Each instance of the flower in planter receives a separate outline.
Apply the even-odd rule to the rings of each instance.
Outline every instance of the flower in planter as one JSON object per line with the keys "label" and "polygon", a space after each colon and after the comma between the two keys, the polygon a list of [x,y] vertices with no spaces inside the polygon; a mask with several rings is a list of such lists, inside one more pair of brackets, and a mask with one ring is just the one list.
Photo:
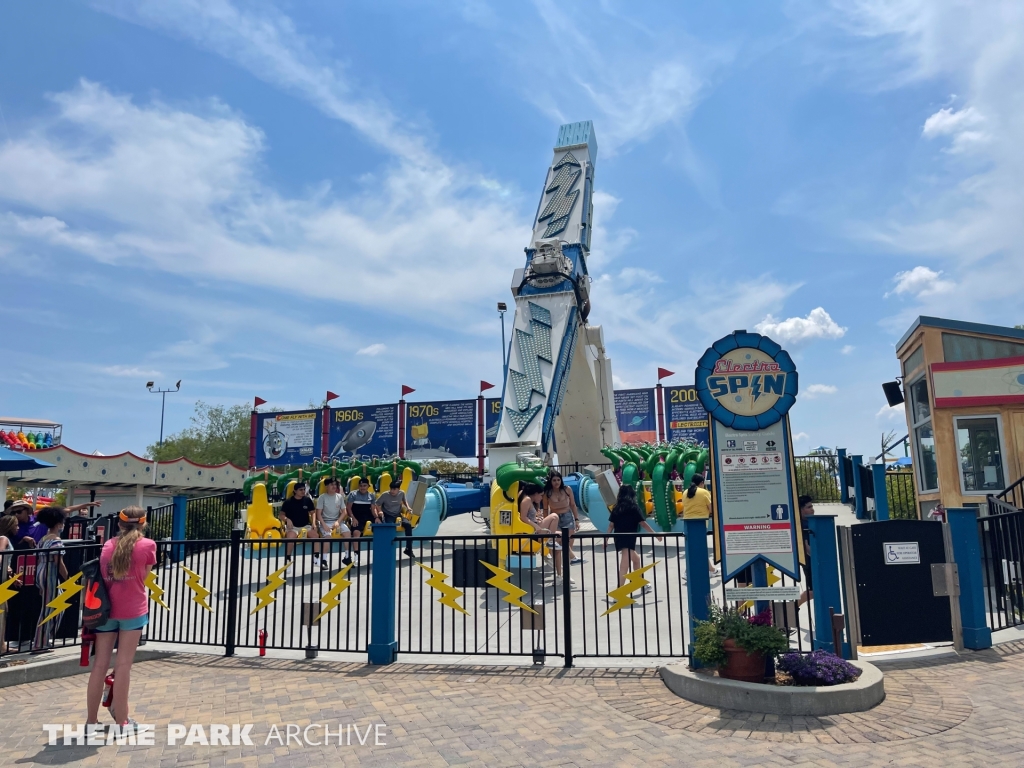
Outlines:
{"label": "flower in planter", "polygon": [[770,658],[789,649],[788,639],[785,633],[773,625],[771,611],[767,610],[752,617],[746,617],[736,609],[723,608],[713,603],[709,605],[709,619],[696,623],[695,634],[694,659],[705,666],[719,666],[725,663],[727,657],[723,643],[729,639],[749,654],[759,654]]}
{"label": "flower in planter", "polygon": [[860,676],[861,670],[833,653],[823,650],[816,650],[808,654],[788,653],[781,657],[776,668],[787,673],[793,678],[794,684],[802,686],[829,686],[852,682]]}

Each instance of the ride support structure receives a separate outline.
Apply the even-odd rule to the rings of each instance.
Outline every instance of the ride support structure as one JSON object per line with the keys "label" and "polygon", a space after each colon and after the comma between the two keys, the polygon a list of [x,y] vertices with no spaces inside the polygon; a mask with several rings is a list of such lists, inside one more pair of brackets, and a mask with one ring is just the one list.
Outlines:
{"label": "ride support structure", "polygon": [[619,442],[614,406],[611,362],[605,353],[602,327],[589,324],[591,279],[587,267],[593,224],[593,201],[597,140],[591,121],[562,125],[542,190],[524,267],[515,271],[511,287],[516,307],[497,438],[488,451],[490,467],[496,467],[526,453],[549,461],[557,451],[559,463],[602,463],[601,447]]}

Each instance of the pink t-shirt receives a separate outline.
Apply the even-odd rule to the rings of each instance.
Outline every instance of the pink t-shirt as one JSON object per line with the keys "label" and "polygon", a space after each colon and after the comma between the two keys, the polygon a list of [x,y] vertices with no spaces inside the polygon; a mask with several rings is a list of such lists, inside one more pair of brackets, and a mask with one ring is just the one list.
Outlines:
{"label": "pink t-shirt", "polygon": [[149,566],[156,565],[156,545],[153,540],[146,538],[139,539],[132,548],[131,566],[127,575],[123,579],[115,580],[111,571],[110,563],[117,540],[116,536],[104,544],[100,557],[100,566],[111,602],[110,619],[130,619],[139,617],[148,613],[148,595],[144,581]]}

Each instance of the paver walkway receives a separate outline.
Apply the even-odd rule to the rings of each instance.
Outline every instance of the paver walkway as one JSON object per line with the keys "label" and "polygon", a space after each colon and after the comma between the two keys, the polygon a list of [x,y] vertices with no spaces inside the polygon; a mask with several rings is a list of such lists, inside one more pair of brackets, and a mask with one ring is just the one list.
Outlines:
{"label": "paver walkway", "polygon": [[[163,766],[205,765],[302,766],[312,765],[501,766],[752,766],[1024,766],[1024,642],[1013,642],[959,659],[947,656],[884,664],[888,700],[871,712],[823,718],[776,717],[718,710],[687,703],[668,692],[653,669],[577,669],[513,667],[463,667],[399,664],[384,668],[314,661],[235,659],[188,655],[138,664],[133,676],[133,715],[141,722],[158,724],[157,746],[47,746],[41,724],[81,721],[85,677],[76,677],[5,689],[0,741],[0,766],[33,764]],[[264,743],[272,725],[324,723],[384,724],[384,745],[301,746]],[[253,747],[166,746],[167,723],[253,723]]]}

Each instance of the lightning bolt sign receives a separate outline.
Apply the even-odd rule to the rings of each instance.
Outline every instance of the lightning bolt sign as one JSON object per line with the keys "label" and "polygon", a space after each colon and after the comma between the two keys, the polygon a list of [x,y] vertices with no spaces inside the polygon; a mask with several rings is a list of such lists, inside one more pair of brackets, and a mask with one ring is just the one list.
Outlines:
{"label": "lightning bolt sign", "polygon": [[496,575],[485,582],[507,594],[501,599],[510,604],[539,615],[536,610],[521,601],[521,597],[527,593],[527,591],[508,582],[508,580],[513,574],[509,571],[484,561],[479,561],[482,565]]}
{"label": "lightning bolt sign", "polygon": [[254,592],[259,601],[250,613],[252,615],[276,601],[276,598],[271,594],[285,584],[284,572],[292,566],[292,562],[288,562],[285,566],[275,571],[268,576],[266,586]]}
{"label": "lightning bolt sign", "polygon": [[345,579],[345,577],[354,564],[350,563],[327,581],[333,586],[320,598],[320,603],[325,606],[315,618],[314,622],[319,621],[321,617],[339,605],[341,593],[345,591],[353,582],[349,580]]}
{"label": "lightning bolt sign", "polygon": [[[9,600],[18,593],[17,590],[9,588],[18,581],[20,575],[16,575],[1,584],[0,585],[0,606],[2,606]],[[4,639],[0,638],[0,642]]]}
{"label": "lightning bolt sign", "polygon": [[548,225],[542,237],[547,238],[563,231],[568,223],[569,217],[579,195],[579,190],[574,189],[582,173],[580,164],[569,151],[551,169],[556,172],[544,192],[551,194],[548,203],[538,217],[538,222],[548,220]]}
{"label": "lightning bolt sign", "polygon": [[607,609],[600,617],[606,616],[611,613],[634,604],[636,601],[631,597],[631,593],[649,584],[649,582],[641,575],[655,566],[658,560],[648,565],[626,574],[626,582],[621,586],[609,592],[607,596],[617,601]]}
{"label": "lightning bolt sign", "polygon": [[756,402],[761,395],[762,380],[760,375],[754,375],[751,379],[751,387],[752,401]]}
{"label": "lightning bolt sign", "polygon": [[53,610],[39,624],[45,624],[58,615],[62,613],[70,607],[69,601],[72,597],[83,589],[83,585],[79,584],[78,581],[83,574],[79,573],[58,585],[59,595],[49,602],[46,607]]}
{"label": "lightning bolt sign", "polygon": [[207,610],[213,612],[207,599],[211,593],[210,590],[206,589],[201,583],[199,574],[182,565],[181,568],[188,576],[185,583],[194,594],[192,601],[198,604]]}
{"label": "lightning bolt sign", "polygon": [[150,598],[156,603],[169,612],[169,608],[162,598],[165,592],[163,588],[159,586],[155,572],[150,571],[145,578],[144,583],[148,589]]}
{"label": "lightning bolt sign", "polygon": [[446,584],[445,581],[450,576],[417,562],[416,564],[424,570],[431,574],[431,578],[426,581],[426,584],[441,593],[442,596],[438,599],[438,602],[468,616],[471,615],[454,600],[463,595],[463,591]]}

